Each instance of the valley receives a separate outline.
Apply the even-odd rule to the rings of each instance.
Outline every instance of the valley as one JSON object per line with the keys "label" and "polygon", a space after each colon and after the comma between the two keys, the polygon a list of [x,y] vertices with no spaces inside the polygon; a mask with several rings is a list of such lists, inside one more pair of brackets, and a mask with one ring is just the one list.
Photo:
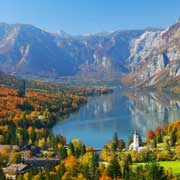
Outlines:
{"label": "valley", "polygon": [[[180,23],[178,19],[176,23],[167,29],[155,29],[155,28],[140,30],[121,30],[110,33],[104,33],[92,34],[81,36],[65,35],[62,33],[52,33],[44,31],[31,25],[21,24],[15,24],[11,25],[3,23],[0,24],[0,69],[5,72],[27,78],[42,79],[59,82],[58,81],[64,80],[63,82],[69,81],[74,83],[89,84],[95,82],[96,85],[100,83],[114,85],[120,84],[125,87],[159,87],[167,88],[172,81],[178,82],[179,78],[179,62],[180,58],[179,41]],[[163,83],[167,83],[164,87]]]}
{"label": "valley", "polygon": [[167,29],[151,28],[124,30],[120,30],[104,33],[94,33],[83,35],[71,35],[63,31],[51,32],[29,24],[17,24],[0,23],[0,179],[5,180],[13,179],[22,180],[77,180],[137,180],[141,179],[156,180],[178,180],[180,176],[179,168],[180,132],[180,79],[180,19]]}

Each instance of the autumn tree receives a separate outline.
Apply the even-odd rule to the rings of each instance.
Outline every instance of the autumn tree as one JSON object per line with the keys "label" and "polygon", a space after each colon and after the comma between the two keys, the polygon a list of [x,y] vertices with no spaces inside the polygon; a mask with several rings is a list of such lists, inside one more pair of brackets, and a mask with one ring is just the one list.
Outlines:
{"label": "autumn tree", "polygon": [[104,175],[102,175],[99,180],[112,180],[112,178],[108,176]]}
{"label": "autumn tree", "polygon": [[147,138],[151,140],[155,138],[155,132],[152,130],[150,130],[147,134]]}
{"label": "autumn tree", "polygon": [[71,157],[67,157],[64,161],[64,163],[66,170],[68,170],[70,172],[75,171],[73,170],[77,169],[78,161],[76,157],[74,156],[69,156]]}
{"label": "autumn tree", "polygon": [[16,152],[13,151],[10,153],[9,160],[10,163],[16,163],[14,164],[19,163],[21,162],[21,153],[20,152]]}
{"label": "autumn tree", "polygon": [[120,150],[122,150],[126,147],[125,143],[123,139],[120,139],[119,141],[119,145],[118,146]]}

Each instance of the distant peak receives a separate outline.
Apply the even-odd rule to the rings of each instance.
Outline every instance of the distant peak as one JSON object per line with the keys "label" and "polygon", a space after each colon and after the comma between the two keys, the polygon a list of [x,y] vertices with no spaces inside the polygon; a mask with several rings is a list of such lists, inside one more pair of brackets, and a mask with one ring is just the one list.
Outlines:
{"label": "distant peak", "polygon": [[146,27],[145,30],[148,31],[161,31],[165,29],[153,27]]}
{"label": "distant peak", "polygon": [[177,18],[177,23],[180,23],[180,15],[178,19]]}
{"label": "distant peak", "polygon": [[61,37],[63,38],[67,38],[71,36],[71,35],[62,30],[60,30],[55,33],[56,34]]}
{"label": "distant peak", "polygon": [[4,22],[0,22],[0,26],[3,27],[8,27],[9,25],[9,24]]}

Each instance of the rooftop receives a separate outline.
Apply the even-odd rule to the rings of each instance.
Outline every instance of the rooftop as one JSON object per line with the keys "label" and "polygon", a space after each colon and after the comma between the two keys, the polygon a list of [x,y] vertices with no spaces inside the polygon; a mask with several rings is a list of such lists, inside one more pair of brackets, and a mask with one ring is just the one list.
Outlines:
{"label": "rooftop", "polygon": [[28,166],[29,165],[21,164],[11,164],[11,165],[5,168],[4,169],[4,173],[8,174],[9,175],[16,175],[17,171],[21,173],[25,172],[24,171]]}

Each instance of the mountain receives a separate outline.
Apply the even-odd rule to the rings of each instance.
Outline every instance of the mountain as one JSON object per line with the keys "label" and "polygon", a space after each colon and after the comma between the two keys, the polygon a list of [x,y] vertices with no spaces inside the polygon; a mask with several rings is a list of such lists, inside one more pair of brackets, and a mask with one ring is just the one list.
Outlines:
{"label": "mountain", "polygon": [[69,35],[62,31],[55,33],[49,33],[31,25],[21,24],[15,24],[11,25],[4,23],[0,23],[0,70],[11,73],[18,74],[23,74],[28,73],[38,75],[47,76],[60,75],[60,76],[80,74],[92,74],[107,73],[114,73],[112,72],[124,73],[128,73],[127,63],[126,63],[130,53],[129,48],[129,44],[132,39],[135,39],[145,32],[142,30],[138,30],[118,31],[111,33],[104,33],[82,36],[75,36]]}
{"label": "mountain", "polygon": [[38,74],[52,74],[57,72],[62,75],[71,75],[75,73],[75,69],[73,64],[73,60],[70,55],[56,44],[56,38],[51,34],[35,27],[30,25],[24,25],[18,24],[12,25],[4,24],[0,24],[0,66],[2,71],[14,73],[21,72],[26,73],[28,72]]}
{"label": "mountain", "polygon": [[[180,21],[169,28],[165,30],[161,31],[148,33],[144,33],[141,37],[135,40],[133,46],[130,57],[130,62],[129,67],[131,67],[131,73],[124,77],[123,81],[126,86],[141,86],[145,87],[154,86],[162,86],[166,82],[172,82],[173,79],[179,79],[180,71]],[[168,84],[165,85],[168,86]]]}
{"label": "mountain", "polygon": [[149,28],[142,30],[121,30],[110,33],[104,33],[90,34],[82,36],[74,36],[61,31],[54,33],[47,32],[31,25],[23,24],[12,24],[0,23],[0,70],[8,73],[22,75],[30,74],[32,75],[49,77],[70,76],[86,77],[88,79],[94,78],[101,79],[107,79],[108,76],[117,78],[120,83],[120,78],[125,86],[141,86],[145,87],[154,86],[160,86],[165,81],[169,81],[180,76],[180,21],[178,20],[176,24],[165,30],[153,28]]}

